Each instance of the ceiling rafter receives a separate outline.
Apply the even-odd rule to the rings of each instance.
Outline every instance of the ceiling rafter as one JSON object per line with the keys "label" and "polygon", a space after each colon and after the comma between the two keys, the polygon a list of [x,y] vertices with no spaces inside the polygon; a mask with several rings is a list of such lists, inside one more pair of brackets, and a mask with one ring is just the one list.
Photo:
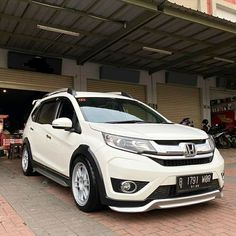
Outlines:
{"label": "ceiling rafter", "polygon": [[[21,18],[24,16],[28,9],[30,4],[28,3],[22,13],[20,17]],[[14,31],[15,33],[19,25],[19,21],[18,21],[15,26],[12,32],[14,33]],[[6,45],[8,45],[11,39],[11,37],[9,37],[6,43]]]}
{"label": "ceiling rafter", "polygon": [[[97,33],[93,33],[89,31],[78,29],[71,28],[67,27],[64,27],[60,25],[50,24],[44,24],[43,22],[44,25],[50,27],[55,28],[59,28],[63,30],[72,31],[78,32],[79,33],[83,35],[90,36],[94,36],[103,38],[108,37],[102,34]],[[0,18],[5,18],[9,20],[13,20],[29,24],[34,25],[35,25],[35,29],[38,24],[42,24],[42,23],[41,21],[37,21],[32,19],[26,18],[22,18],[18,16],[15,16],[3,13],[0,13]]]}
{"label": "ceiling rafter", "polygon": [[147,23],[155,18],[158,14],[158,13],[146,11],[145,12],[136,17],[135,19],[130,22],[129,23],[126,28],[120,30],[114,34],[107,40],[105,42],[101,42],[98,46],[94,47],[92,50],[78,58],[77,62],[80,64],[83,64],[94,57],[95,56],[103,51],[116,43]]}
{"label": "ceiling rafter", "polygon": [[[100,37],[101,38],[108,39],[108,36],[102,34],[91,32],[92,31],[79,30],[67,27],[63,27],[59,25],[49,24],[43,24],[50,27],[59,28],[65,30],[71,31],[72,30],[77,32],[83,35],[90,36]],[[26,18],[22,18],[18,16],[8,15],[9,14],[0,13],[0,17],[2,17],[10,20],[14,20],[19,22],[23,22],[28,24],[32,24],[35,25],[36,28],[37,24],[42,24],[42,22]],[[134,45],[138,47],[138,48],[142,48],[144,46],[148,46],[150,45],[145,45],[142,43],[141,43],[126,39],[123,39],[121,40],[131,45]],[[168,46],[168,50],[170,50],[175,53],[180,52],[187,55],[190,54],[183,49],[178,50],[170,49]],[[164,31],[162,31],[165,35],[168,34],[169,36],[169,33]],[[49,45],[51,45],[52,43],[52,41],[48,41]],[[71,51],[74,47],[74,45],[71,45]],[[54,43],[55,45],[55,41],[53,41],[53,45]],[[165,49],[166,48],[160,47],[161,48]],[[156,30],[155,31],[156,33]],[[158,48],[158,45],[157,46]]]}
{"label": "ceiling rafter", "polygon": [[169,32],[158,29],[154,29],[147,27],[143,27],[142,29],[146,31],[147,32],[148,32],[158,35],[160,34],[165,36],[174,38],[178,39],[182,41],[190,42],[203,45],[209,46],[213,46],[215,44],[210,43],[200,40],[192,38],[191,36],[187,37],[179,35],[175,33]]}
{"label": "ceiling rafter", "polygon": [[[124,5],[119,8],[108,17],[112,17],[120,12],[124,7]],[[99,27],[102,26],[103,22],[100,22],[98,25],[93,28],[90,32],[93,32],[94,30],[98,30]],[[97,1],[90,7],[89,6],[89,10],[91,8],[98,3]],[[84,37],[83,37],[76,43],[78,43],[82,40],[83,40]],[[126,28],[126,25],[123,25],[124,28]]]}
{"label": "ceiling rafter", "polygon": [[[60,35],[57,35],[53,41],[43,49],[43,53],[47,52],[50,47],[52,47],[52,46],[54,43],[56,41],[64,35],[62,34],[58,34]],[[50,17],[46,23],[46,24],[50,24],[50,22],[56,18],[59,14],[59,11],[55,11]],[[63,1],[60,6],[60,7],[64,7],[65,5],[66,4],[67,4],[69,0],[63,0]]]}
{"label": "ceiling rafter", "polygon": [[[35,55],[45,57],[61,58],[64,56],[62,55],[58,53],[59,54],[49,53],[42,53],[41,51],[35,50],[31,50],[26,48],[22,48],[20,49],[16,47],[9,46],[5,47],[7,46],[4,44],[0,44],[0,48],[9,50],[22,53],[26,53],[31,55]],[[75,58],[71,56],[67,56],[68,59],[75,59]]]}
{"label": "ceiling rafter", "polygon": [[63,11],[77,15],[84,17],[87,17],[95,20],[109,22],[117,24],[122,24],[122,25],[126,22],[112,18],[106,17],[99,15],[95,14],[91,14],[84,11],[68,7],[50,3],[43,1],[45,2],[41,2],[36,0],[14,0],[19,2],[19,1],[28,3],[40,6],[41,7],[53,9],[57,11]]}
{"label": "ceiling rafter", "polygon": [[205,48],[201,50],[191,53],[190,54],[183,57],[182,58],[171,61],[167,64],[163,64],[157,67],[156,67],[149,71],[151,74],[158,71],[164,69],[162,68],[168,69],[174,66],[192,58],[206,55],[206,51],[208,55],[209,54],[213,53],[216,49],[218,50],[227,46],[228,47],[234,45],[236,45],[236,37],[232,38],[230,38],[230,39],[223,42],[217,44],[211,47]]}
{"label": "ceiling rafter", "polygon": [[[208,65],[201,63],[199,66],[199,62],[198,64],[194,64],[198,67],[191,69],[191,66],[194,66],[192,65],[190,66],[178,67],[178,69],[186,72],[194,72],[196,74],[200,74],[204,75],[208,73],[210,71],[215,70],[214,74],[215,73],[217,73],[222,71],[224,67],[220,66],[219,67]],[[227,70],[232,70],[230,69],[229,69]],[[189,68],[190,67],[190,70]]]}
{"label": "ceiling rafter", "polygon": [[[43,38],[39,38],[27,35],[15,33],[4,31],[0,30],[0,34],[3,35],[4,35],[17,38],[23,38],[23,39],[35,41],[45,43],[50,43],[51,41],[51,40]],[[54,45],[56,46],[63,47],[67,47],[71,45],[68,45],[68,43],[59,42],[55,42]],[[82,45],[73,46],[74,49],[80,49],[81,47],[84,48],[90,49],[91,47],[86,46],[81,44]]]}

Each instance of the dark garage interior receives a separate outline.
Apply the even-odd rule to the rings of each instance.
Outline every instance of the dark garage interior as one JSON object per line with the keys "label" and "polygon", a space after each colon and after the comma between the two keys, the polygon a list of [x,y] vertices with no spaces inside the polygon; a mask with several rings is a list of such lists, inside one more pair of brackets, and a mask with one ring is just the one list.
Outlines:
{"label": "dark garage interior", "polygon": [[46,92],[31,91],[23,90],[12,89],[0,88],[0,114],[5,114],[9,116],[8,118],[4,128],[8,130],[11,133],[17,132],[16,131],[24,128],[24,123],[25,123],[32,108],[32,102],[33,100],[41,98],[45,93]]}

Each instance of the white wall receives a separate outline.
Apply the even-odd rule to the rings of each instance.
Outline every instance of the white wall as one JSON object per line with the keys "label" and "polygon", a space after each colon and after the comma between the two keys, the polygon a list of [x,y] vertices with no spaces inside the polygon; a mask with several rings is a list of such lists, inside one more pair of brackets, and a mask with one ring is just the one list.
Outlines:
{"label": "white wall", "polygon": [[202,120],[204,119],[208,119],[210,123],[211,119],[211,113],[210,104],[209,95],[210,97],[209,90],[209,83],[208,79],[204,79],[202,76],[198,76],[198,83],[197,87],[201,89],[200,94],[201,97],[200,98],[201,102]]}
{"label": "white wall", "polygon": [[231,3],[224,0],[212,0],[212,14],[217,17],[228,20],[234,22],[236,22],[236,3]]}
{"label": "white wall", "polygon": [[181,6],[185,6],[186,8],[190,8],[196,10],[198,10],[199,4],[199,0],[169,0],[170,2],[175,3]]}

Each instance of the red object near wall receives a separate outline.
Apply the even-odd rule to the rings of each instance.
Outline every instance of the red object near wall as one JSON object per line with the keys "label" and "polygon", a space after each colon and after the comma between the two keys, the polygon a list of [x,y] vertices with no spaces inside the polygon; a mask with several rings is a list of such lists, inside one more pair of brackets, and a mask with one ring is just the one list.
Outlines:
{"label": "red object near wall", "polygon": [[224,124],[226,129],[231,129],[235,127],[235,115],[234,111],[230,111],[232,110],[228,111],[224,111],[220,112],[212,113],[212,125],[220,124]]}

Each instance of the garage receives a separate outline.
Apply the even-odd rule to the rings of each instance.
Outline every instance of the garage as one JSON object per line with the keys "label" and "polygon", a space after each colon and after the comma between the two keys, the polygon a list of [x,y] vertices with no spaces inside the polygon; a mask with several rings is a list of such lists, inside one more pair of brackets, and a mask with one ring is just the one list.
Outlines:
{"label": "garage", "polygon": [[12,89],[0,88],[0,114],[7,114],[9,118],[5,122],[5,129],[11,133],[14,133],[18,131],[18,130],[22,130],[30,112],[32,108],[32,101],[41,98],[45,93],[46,92],[42,92],[26,90]]}
{"label": "garage", "polygon": [[0,87],[4,88],[15,89],[19,89],[35,91],[41,91],[48,92],[56,90],[60,88],[69,87],[73,87],[73,77],[54,75],[56,74],[49,74],[33,72],[26,71],[22,70],[10,69],[0,68]]}
{"label": "garage", "polygon": [[[59,75],[54,73],[53,69],[56,68],[56,66],[51,66],[49,62],[48,67],[52,69],[47,71],[45,69],[47,64],[47,60],[50,61],[50,58],[41,57],[30,55],[9,51],[7,57],[7,62],[8,68],[0,68],[0,114],[5,114],[9,116],[6,122],[9,133],[13,133],[18,130],[23,128],[26,121],[28,115],[32,108],[32,102],[33,100],[41,98],[45,93],[56,90],[60,88],[69,87],[73,87],[73,77]],[[46,62],[43,64],[42,62]]]}

